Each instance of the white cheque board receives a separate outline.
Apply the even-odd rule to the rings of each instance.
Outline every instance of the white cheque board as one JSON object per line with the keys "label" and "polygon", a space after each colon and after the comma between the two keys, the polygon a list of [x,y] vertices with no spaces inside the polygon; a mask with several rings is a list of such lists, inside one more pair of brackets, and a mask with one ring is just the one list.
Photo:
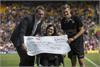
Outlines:
{"label": "white cheque board", "polygon": [[71,50],[69,44],[67,43],[68,37],[67,39],[67,35],[62,35],[60,36],[44,36],[40,37],[28,36],[24,36],[24,42],[25,46],[27,49],[27,54],[31,56],[32,56],[42,53],[46,53],[59,54],[66,54]]}

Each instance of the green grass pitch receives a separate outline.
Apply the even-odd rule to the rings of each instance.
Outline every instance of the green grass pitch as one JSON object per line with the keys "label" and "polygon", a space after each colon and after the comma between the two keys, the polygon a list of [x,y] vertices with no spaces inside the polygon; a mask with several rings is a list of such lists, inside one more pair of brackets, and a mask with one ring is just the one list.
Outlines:
{"label": "green grass pitch", "polygon": [[[14,67],[14,66],[18,67],[19,60],[19,56],[16,54],[0,54],[0,67]],[[91,61],[89,61],[86,59],[84,60],[85,62],[86,67],[95,67],[97,66],[95,65],[100,66],[100,54],[94,53],[92,54],[85,54],[86,58],[87,58]],[[67,56],[66,56],[64,60],[65,66],[66,67],[71,67],[71,65],[70,61]],[[79,67],[79,64],[76,65]],[[60,66],[62,67],[62,65]]]}

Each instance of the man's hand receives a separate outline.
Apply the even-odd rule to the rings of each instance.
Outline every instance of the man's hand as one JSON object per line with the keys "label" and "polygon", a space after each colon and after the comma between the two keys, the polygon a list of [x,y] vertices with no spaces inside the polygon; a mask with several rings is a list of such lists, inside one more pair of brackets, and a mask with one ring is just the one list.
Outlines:
{"label": "man's hand", "polygon": [[22,45],[22,49],[26,51],[27,51],[27,49],[25,45],[23,43]]}
{"label": "man's hand", "polygon": [[74,38],[69,38],[68,41],[69,44],[74,41]]}

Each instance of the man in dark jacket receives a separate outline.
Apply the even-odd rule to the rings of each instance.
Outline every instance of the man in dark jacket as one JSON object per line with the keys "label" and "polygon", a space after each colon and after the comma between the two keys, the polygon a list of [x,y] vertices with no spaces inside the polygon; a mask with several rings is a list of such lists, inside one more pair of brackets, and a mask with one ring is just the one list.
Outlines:
{"label": "man in dark jacket", "polygon": [[85,30],[81,21],[79,17],[74,15],[75,16],[72,16],[70,6],[66,4],[67,5],[64,5],[62,10],[64,18],[63,16],[63,18],[61,22],[61,27],[62,29],[65,33],[66,34],[68,35],[68,43],[70,44],[71,50],[68,54],[69,59],[70,58],[72,65],[72,67],[76,67],[77,59],[77,57],[80,65],[80,67],[84,67],[83,58],[84,60],[84,51],[83,38],[83,34]]}
{"label": "man in dark jacket", "polygon": [[40,36],[41,34],[41,28],[43,21],[44,23],[45,10],[43,6],[38,6],[36,9],[35,14],[31,16],[24,17],[21,21],[19,25],[17,26],[12,34],[11,39],[12,42],[16,48],[17,51],[20,58],[20,62],[19,66],[34,66],[34,62],[35,58],[34,56],[28,56],[26,50],[26,49],[24,45],[24,36]]}

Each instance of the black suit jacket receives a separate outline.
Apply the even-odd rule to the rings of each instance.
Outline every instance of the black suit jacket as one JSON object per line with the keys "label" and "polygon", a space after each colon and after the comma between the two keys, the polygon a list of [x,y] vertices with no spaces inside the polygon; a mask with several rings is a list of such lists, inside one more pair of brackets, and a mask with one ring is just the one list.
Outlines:
{"label": "black suit jacket", "polygon": [[[11,39],[10,39],[14,45],[16,47],[20,47],[24,42],[24,38],[22,37],[26,36],[30,36],[32,33],[33,27],[35,22],[35,18],[33,14],[32,16],[28,16],[22,19],[19,25],[17,26],[16,27],[13,33],[12,34]],[[40,34],[41,34],[41,27],[42,21],[38,26],[36,30],[34,35],[33,36],[37,34],[37,33]]]}

